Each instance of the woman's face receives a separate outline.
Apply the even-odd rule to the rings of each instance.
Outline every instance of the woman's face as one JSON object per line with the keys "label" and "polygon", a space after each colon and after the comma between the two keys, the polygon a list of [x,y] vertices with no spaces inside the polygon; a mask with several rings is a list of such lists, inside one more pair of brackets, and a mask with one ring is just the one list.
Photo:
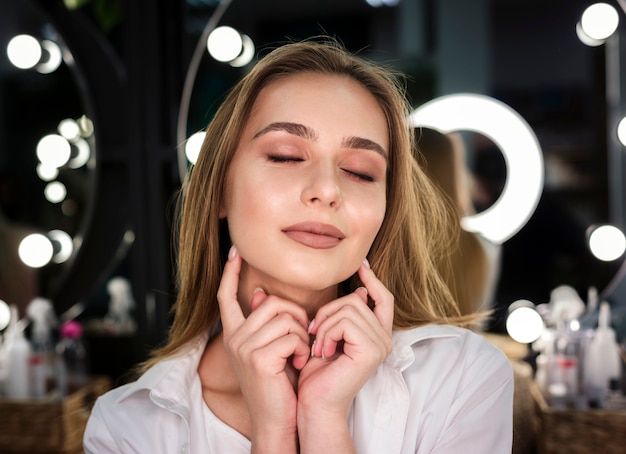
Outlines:
{"label": "woman's face", "polygon": [[386,180],[389,139],[386,119],[375,98],[360,84],[346,77],[307,73],[288,77],[274,82],[261,91],[255,103],[230,167],[221,215],[227,217],[232,241],[244,260],[241,278],[248,291],[257,286],[278,295],[292,295],[294,290],[336,292],[336,285],[352,275],[366,256],[383,221],[386,208]]}

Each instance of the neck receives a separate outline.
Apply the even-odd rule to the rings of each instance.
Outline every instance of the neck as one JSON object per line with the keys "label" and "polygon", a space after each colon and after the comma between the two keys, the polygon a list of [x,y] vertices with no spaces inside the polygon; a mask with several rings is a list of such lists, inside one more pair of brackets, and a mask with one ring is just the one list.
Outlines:
{"label": "neck", "polygon": [[273,295],[293,302],[304,308],[307,312],[310,319],[314,317],[317,311],[320,307],[336,298],[338,294],[338,285],[320,289],[298,287],[275,279],[248,266],[244,262],[240,274],[238,297],[243,311],[246,316],[250,313],[250,302],[255,289],[260,288],[268,295]]}

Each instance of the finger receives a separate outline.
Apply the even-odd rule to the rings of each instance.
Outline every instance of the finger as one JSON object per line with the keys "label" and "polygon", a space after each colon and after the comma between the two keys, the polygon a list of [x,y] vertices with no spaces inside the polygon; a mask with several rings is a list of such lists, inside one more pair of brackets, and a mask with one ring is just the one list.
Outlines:
{"label": "finger", "polygon": [[269,317],[255,317],[261,309],[259,309],[248,318],[248,323],[240,330],[243,336],[247,339],[246,342],[251,350],[259,347],[258,346],[270,344],[281,337],[295,335],[308,345],[309,340],[309,336],[301,321],[294,317],[293,314],[286,312],[281,312]]}
{"label": "finger", "polygon": [[365,287],[359,287],[352,293],[344,296],[328,303],[321,307],[317,312],[314,319],[309,328],[309,332],[314,335],[318,335],[321,328],[328,318],[342,311],[345,306],[352,305],[361,317],[365,318],[372,327],[381,326],[379,322],[367,304],[368,300],[367,298],[368,292]]}
{"label": "finger", "polygon": [[[345,297],[335,301],[341,303],[338,307],[332,303],[337,309],[321,316],[316,315],[316,321],[320,322],[317,327],[315,341],[312,347],[312,356],[328,357],[333,355],[339,342],[350,343],[362,342],[366,338],[370,341],[376,343],[383,342],[385,338],[389,337],[371,310],[363,301],[364,292],[360,292],[361,296],[351,294],[350,298]],[[352,337],[340,337],[348,334],[342,329],[351,326]],[[360,338],[354,337],[354,333],[358,330],[362,334]],[[338,331],[337,327],[344,327]],[[329,308],[325,305],[324,309]]]}
{"label": "finger", "polygon": [[241,257],[234,246],[232,246],[228,256],[228,260],[224,268],[220,284],[217,293],[217,297],[223,329],[227,332],[240,326],[245,320],[241,307],[238,301],[238,293],[239,275],[241,267]]}
{"label": "finger", "polygon": [[267,295],[264,291],[264,290],[260,288],[256,288],[253,292],[253,295],[250,304],[251,308],[251,312],[258,308],[267,297]]}
{"label": "finger", "polygon": [[368,293],[367,288],[363,287],[359,287],[353,292],[356,294],[360,297],[361,297],[361,299],[366,305],[368,302]]}
{"label": "finger", "polygon": [[391,332],[393,327],[394,307],[394,296],[376,276],[369,266],[366,259],[358,270],[359,277],[367,290],[370,297],[374,303],[374,313],[380,324],[387,332]]}

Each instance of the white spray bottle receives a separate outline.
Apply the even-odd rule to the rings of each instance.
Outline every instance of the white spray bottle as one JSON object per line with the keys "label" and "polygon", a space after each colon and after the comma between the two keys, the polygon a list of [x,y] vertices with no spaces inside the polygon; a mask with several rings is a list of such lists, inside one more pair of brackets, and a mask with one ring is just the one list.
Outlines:
{"label": "white spray bottle", "polygon": [[584,382],[584,391],[591,405],[602,407],[603,403],[610,381],[621,377],[621,360],[615,332],[611,327],[611,313],[609,303],[604,301],[600,304],[598,326],[593,337],[585,353]]}
{"label": "white spray bottle", "polygon": [[6,390],[8,398],[17,399],[26,399],[30,397],[29,362],[31,354],[31,347],[24,334],[24,330],[26,323],[22,320],[18,320],[18,314],[16,306],[11,306],[11,323],[7,329],[6,338],[7,373],[6,382]]}
{"label": "white spray bottle", "polygon": [[55,354],[54,349],[55,343],[52,336],[52,330],[58,323],[51,301],[44,298],[35,298],[29,304],[27,308],[27,316],[33,322],[31,333],[31,341],[33,352],[31,359],[31,366],[33,382],[33,395],[37,398],[41,398],[45,396],[47,391],[47,380],[54,377],[54,366]]}

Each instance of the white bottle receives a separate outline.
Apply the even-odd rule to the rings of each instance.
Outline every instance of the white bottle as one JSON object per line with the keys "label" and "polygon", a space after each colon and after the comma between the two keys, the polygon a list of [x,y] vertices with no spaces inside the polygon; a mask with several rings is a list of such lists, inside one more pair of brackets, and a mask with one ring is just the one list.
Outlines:
{"label": "white bottle", "polygon": [[600,305],[598,327],[585,353],[584,382],[584,391],[590,403],[602,407],[604,398],[611,380],[621,378],[621,360],[619,352],[619,347],[616,341],[615,331],[610,326],[611,319],[609,302],[603,301]]}
{"label": "white bottle", "polygon": [[30,336],[32,351],[30,366],[31,366],[32,392],[32,397],[37,398],[43,398],[47,393],[47,384],[48,380],[54,378],[54,345],[52,335],[52,329],[56,326],[57,322],[52,303],[50,300],[39,297],[32,300],[29,304],[26,311],[28,317],[32,323],[31,336]]}
{"label": "white bottle", "polygon": [[6,388],[8,397],[15,399],[26,399],[30,397],[29,385],[30,381],[29,376],[29,363],[32,351],[28,340],[25,338],[22,323],[17,323],[9,336],[7,348],[8,370]]}

